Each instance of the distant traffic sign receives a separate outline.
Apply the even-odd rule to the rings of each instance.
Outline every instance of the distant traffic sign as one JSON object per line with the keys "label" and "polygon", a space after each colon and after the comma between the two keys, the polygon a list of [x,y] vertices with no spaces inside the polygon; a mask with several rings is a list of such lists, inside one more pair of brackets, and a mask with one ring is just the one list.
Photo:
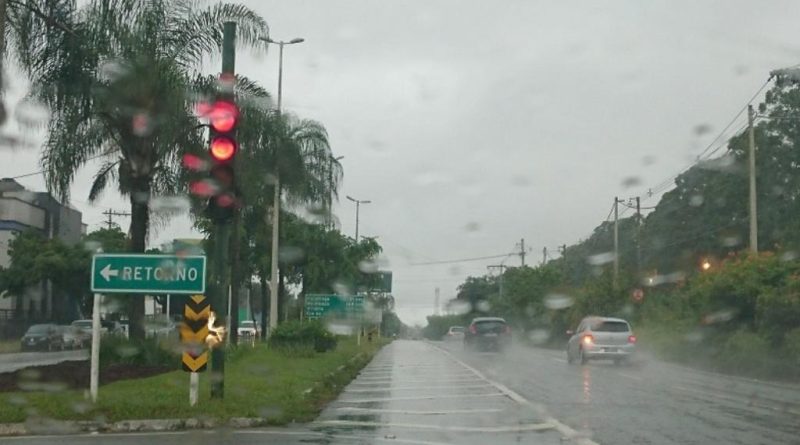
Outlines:
{"label": "distant traffic sign", "polygon": [[201,294],[205,292],[205,270],[206,260],[205,256],[190,256],[131,254],[97,254],[92,259],[91,290],[96,293],[135,293],[158,294]]}
{"label": "distant traffic sign", "polygon": [[305,297],[305,317],[310,320],[322,318],[330,316],[342,318],[346,318],[364,312],[364,296],[358,296],[320,295],[314,294],[310,294]]}

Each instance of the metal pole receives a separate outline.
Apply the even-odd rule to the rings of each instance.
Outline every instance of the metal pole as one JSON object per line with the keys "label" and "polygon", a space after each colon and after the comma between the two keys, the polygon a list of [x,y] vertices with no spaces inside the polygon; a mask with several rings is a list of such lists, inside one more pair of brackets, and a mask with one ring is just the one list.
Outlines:
{"label": "metal pole", "polygon": [[753,253],[758,253],[757,202],[756,185],[756,164],[755,153],[754,116],[755,114],[752,105],[748,105],[749,160],[749,207],[750,251]]}
{"label": "metal pole", "polygon": [[614,230],[613,234],[614,238],[614,246],[613,281],[613,285],[615,289],[618,287],[619,265],[619,242],[618,219],[618,205],[619,201],[618,197],[614,197]]}
{"label": "metal pole", "polygon": [[[226,297],[228,286],[229,243],[230,239],[229,224],[224,221],[217,221],[215,225],[214,279],[211,303],[213,309],[227,324],[228,312]],[[211,370],[210,374],[211,392],[211,397],[220,399],[224,398],[224,374],[225,356],[224,345],[220,345],[211,350]],[[222,59],[222,75],[234,76],[235,64],[236,22],[225,22],[223,30]],[[227,92],[225,94],[233,94],[233,91]]]}
{"label": "metal pole", "polygon": [[638,196],[634,199],[636,199],[636,212],[637,216],[636,225],[636,229],[637,267],[637,281],[641,274],[641,224],[642,226],[641,214],[640,197]]}
{"label": "metal pole", "polygon": [[355,242],[358,243],[359,235],[359,220],[360,204],[360,200],[356,200],[356,221],[355,238]]}
{"label": "metal pole", "polygon": [[270,321],[269,330],[270,332],[278,326],[278,285],[279,278],[278,261],[279,239],[280,187],[279,180],[276,174],[275,180],[273,204],[272,237],[271,264],[270,295]]}
{"label": "metal pole", "polygon": [[101,296],[99,293],[95,293],[93,297],[92,326],[91,353],[90,376],[90,394],[92,402],[96,402],[98,397],[99,371],[100,334],[100,308]]}
{"label": "metal pole", "polygon": [[166,316],[168,322],[170,319],[170,299],[171,295],[169,294],[167,294],[166,301]]}
{"label": "metal pole", "polygon": [[520,243],[521,249],[520,254],[521,260],[521,264],[524,268],[525,264],[525,253],[526,255],[525,248],[524,239],[525,238],[521,239],[521,245]]}
{"label": "metal pole", "polygon": [[283,50],[285,42],[279,42],[279,67],[278,86],[278,90],[277,107],[279,113],[282,109],[282,72],[283,54]]}

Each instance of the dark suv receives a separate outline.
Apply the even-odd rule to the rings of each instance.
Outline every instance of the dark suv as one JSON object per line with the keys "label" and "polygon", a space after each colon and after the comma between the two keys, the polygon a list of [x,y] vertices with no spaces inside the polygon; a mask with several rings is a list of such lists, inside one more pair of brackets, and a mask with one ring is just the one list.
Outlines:
{"label": "dark suv", "polygon": [[503,318],[495,317],[480,317],[472,320],[464,335],[464,345],[465,349],[472,349],[482,351],[500,351],[509,345],[511,341],[511,331],[510,327]]}

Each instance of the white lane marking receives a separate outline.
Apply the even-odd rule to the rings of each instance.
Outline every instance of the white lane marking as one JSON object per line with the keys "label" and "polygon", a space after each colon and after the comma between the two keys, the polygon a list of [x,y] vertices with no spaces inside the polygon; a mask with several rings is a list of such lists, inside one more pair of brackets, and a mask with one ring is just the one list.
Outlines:
{"label": "white lane marking", "polygon": [[357,399],[353,399],[337,400],[336,403],[363,403],[386,402],[391,401],[414,400],[430,400],[445,399],[474,398],[497,397],[505,397],[506,395],[502,393],[487,393],[485,394],[453,395],[427,396],[394,397],[390,398],[379,398]]}
{"label": "white lane marking", "polygon": [[396,387],[398,386],[381,387],[373,389],[348,389],[344,392],[351,393],[387,392],[397,390],[399,391],[404,390],[435,390],[470,389],[474,389],[491,387],[491,385],[484,383],[477,385],[456,385],[434,386],[410,386]]}
{"label": "white lane marking", "polygon": [[541,431],[551,429],[555,429],[555,425],[548,422],[527,424],[522,424],[507,426],[489,426],[483,427],[453,426],[407,423],[397,423],[391,422],[387,423],[364,421],[332,420],[312,422],[316,425],[345,426],[370,427],[387,427],[404,428],[426,430],[434,430],[456,432],[489,433]]}
{"label": "white lane marking", "polygon": [[376,408],[351,407],[347,406],[334,408],[337,411],[362,412],[396,414],[421,415],[435,415],[458,414],[492,413],[501,412],[505,410],[501,408],[462,409],[458,410],[399,410]]}
{"label": "white lane marking", "polygon": [[[294,433],[290,435],[302,435],[323,438],[333,438],[351,441],[355,443],[368,439],[373,443],[380,442],[385,442],[406,444],[413,445],[449,445],[441,442],[423,441],[410,439],[396,438],[388,439],[384,437],[370,437],[351,435],[344,435],[310,431]],[[266,435],[286,435],[284,432],[271,430],[240,430],[232,432],[235,434]]]}
{"label": "white lane marking", "polygon": [[416,380],[392,379],[368,381],[354,381],[349,385],[358,386],[375,386],[395,383],[404,385],[423,384],[427,384],[450,383],[454,384],[458,383],[481,382],[484,380],[474,378],[468,379],[456,379],[434,380]]}
{"label": "white lane marking", "polygon": [[[430,346],[440,350],[446,354],[454,361],[472,372],[477,376],[494,386],[506,396],[521,405],[534,407],[536,406],[522,396],[503,385],[487,378],[479,371],[456,357],[448,351],[429,343]],[[555,429],[563,435],[581,445],[599,445],[597,442],[585,437],[572,428],[552,417],[547,416],[544,421],[553,425]]]}
{"label": "white lane marking", "polygon": [[629,374],[628,373],[618,372],[617,374],[621,376],[626,378],[635,380],[640,381],[644,380],[643,379],[641,376]]}

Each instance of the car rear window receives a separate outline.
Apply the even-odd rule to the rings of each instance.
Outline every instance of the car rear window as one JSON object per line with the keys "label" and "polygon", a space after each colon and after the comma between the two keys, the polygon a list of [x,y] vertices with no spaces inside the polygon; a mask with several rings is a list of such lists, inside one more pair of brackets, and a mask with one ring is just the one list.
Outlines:
{"label": "car rear window", "polygon": [[28,329],[28,333],[46,333],[52,327],[49,325],[33,325]]}
{"label": "car rear window", "polygon": [[604,321],[592,325],[592,331],[599,332],[628,332],[630,329],[626,322],[616,321]]}
{"label": "car rear window", "polygon": [[489,320],[485,321],[479,321],[474,323],[478,332],[489,332],[498,330],[503,328],[507,325],[505,322],[498,320]]}

